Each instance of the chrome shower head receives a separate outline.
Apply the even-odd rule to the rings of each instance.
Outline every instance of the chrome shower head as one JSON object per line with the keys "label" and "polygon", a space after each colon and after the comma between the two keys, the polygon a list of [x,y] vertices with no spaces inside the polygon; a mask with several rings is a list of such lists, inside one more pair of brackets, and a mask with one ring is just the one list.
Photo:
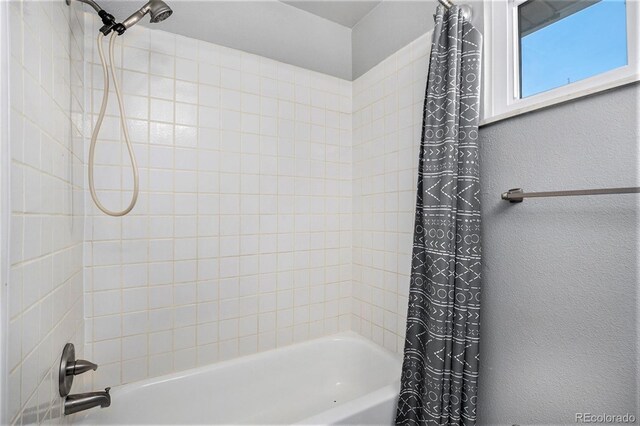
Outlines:
{"label": "chrome shower head", "polygon": [[153,0],[148,3],[150,6],[150,16],[151,14],[150,23],[158,23],[168,18],[173,12],[171,8],[167,4],[161,0]]}
{"label": "chrome shower head", "polygon": [[122,26],[127,29],[139,22],[146,14],[150,13],[150,23],[157,23],[162,21],[169,17],[173,12],[171,8],[162,0],[151,0],[128,18],[122,22]]}

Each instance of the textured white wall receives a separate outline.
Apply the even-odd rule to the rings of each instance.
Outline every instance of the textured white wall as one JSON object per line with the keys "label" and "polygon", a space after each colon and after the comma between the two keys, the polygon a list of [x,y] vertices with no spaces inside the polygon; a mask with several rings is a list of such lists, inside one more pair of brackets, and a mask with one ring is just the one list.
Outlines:
{"label": "textured white wall", "polygon": [[[119,39],[126,47],[118,49],[129,126],[140,166],[141,180],[140,201],[129,216],[113,219],[98,212],[86,194],[85,301],[87,355],[101,365],[94,376],[94,388],[120,384],[281,346],[349,328],[351,259],[351,83],[232,49],[138,26]],[[112,96],[97,152],[96,180],[100,195],[111,208],[128,203],[131,175],[115,115],[115,100]],[[102,76],[94,46],[97,29],[93,15],[87,15],[86,57],[93,58],[88,66],[87,100],[94,120],[101,101]]]}
{"label": "textured white wall", "polygon": [[638,260],[638,196],[632,195],[531,199],[515,206],[499,200],[500,193],[515,186],[532,191],[638,186],[638,149],[640,141],[639,107],[640,89],[637,84],[483,127],[480,132],[483,215],[483,277],[479,419],[482,424],[574,424],[576,412],[639,415],[637,332]]}
{"label": "textured white wall", "polygon": [[[63,2],[35,2],[11,1],[9,5],[10,17],[10,116],[11,194],[10,270],[8,284],[9,320],[7,353],[8,387],[3,394],[7,396],[8,414],[2,421],[19,424],[60,421],[61,403],[57,387],[57,369],[62,348],[66,342],[74,342],[80,357],[83,349],[82,265],[83,211],[82,189],[83,45],[83,14],[76,4],[70,8]],[[74,386],[74,393],[82,388],[82,377]]]}

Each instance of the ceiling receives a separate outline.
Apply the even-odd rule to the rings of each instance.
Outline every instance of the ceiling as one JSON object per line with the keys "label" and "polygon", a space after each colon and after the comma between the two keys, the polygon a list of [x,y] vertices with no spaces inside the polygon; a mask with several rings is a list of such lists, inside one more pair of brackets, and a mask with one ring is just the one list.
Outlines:
{"label": "ceiling", "polygon": [[[205,41],[255,54],[286,63],[349,80],[355,79],[389,55],[432,28],[436,0],[184,0],[165,0],[175,12],[170,18],[152,25],[147,18],[128,31],[136,31],[138,25]],[[120,22],[141,7],[148,0],[97,0],[100,5]],[[96,13],[88,6],[84,5],[86,12]]]}
{"label": "ceiling", "polygon": [[382,0],[369,1],[369,0],[352,1],[326,0],[322,1],[306,0],[280,0],[284,3],[347,27],[352,28],[365,16],[381,3]]}
{"label": "ceiling", "polygon": [[[346,79],[351,79],[351,29],[311,13],[276,0],[165,0],[174,12],[169,18],[159,23],[150,23],[148,18],[142,19],[139,24],[157,30],[165,31],[266,57],[312,70]],[[96,0],[103,8],[114,15],[119,22],[140,8],[147,0]],[[135,31],[135,26],[128,31]],[[85,10],[90,10],[87,5]]]}

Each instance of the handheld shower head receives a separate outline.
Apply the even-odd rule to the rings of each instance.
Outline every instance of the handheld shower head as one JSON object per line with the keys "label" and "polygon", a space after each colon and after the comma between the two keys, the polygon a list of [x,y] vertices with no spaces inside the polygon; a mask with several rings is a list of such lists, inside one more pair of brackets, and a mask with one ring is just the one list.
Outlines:
{"label": "handheld shower head", "polygon": [[153,0],[148,3],[150,6],[150,16],[151,14],[150,21],[152,23],[158,23],[168,18],[173,12],[171,8],[165,3],[161,0]]}
{"label": "handheld shower head", "polygon": [[150,0],[148,3],[122,22],[122,26],[127,29],[139,22],[146,14],[150,14],[150,23],[157,23],[162,21],[169,17],[173,12],[171,8],[162,0]]}

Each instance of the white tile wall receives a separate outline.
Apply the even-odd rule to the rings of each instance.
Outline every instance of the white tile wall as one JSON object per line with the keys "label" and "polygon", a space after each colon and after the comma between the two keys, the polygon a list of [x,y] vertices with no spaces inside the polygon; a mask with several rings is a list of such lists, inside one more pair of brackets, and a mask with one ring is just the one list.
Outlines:
{"label": "white tile wall", "polygon": [[354,330],[393,351],[402,352],[404,343],[415,206],[418,155],[422,123],[422,111],[426,86],[431,33],[419,38],[394,54],[353,82],[353,289],[352,326]]}
{"label": "white tile wall", "polygon": [[[57,3],[20,2],[11,1],[11,105],[12,197],[9,352],[9,385],[13,390],[8,406],[13,423],[41,422],[61,415],[52,369],[65,342],[72,340],[83,355],[101,365],[83,388],[115,385],[268,349],[351,328],[394,351],[402,351],[409,277],[416,171],[430,36],[421,37],[351,83],[231,49],[137,26],[118,39],[116,59],[140,170],[141,192],[137,207],[125,218],[111,218],[97,212],[86,190],[86,144],[101,101],[102,79],[94,39],[98,24],[93,16]],[[123,207],[130,198],[131,174],[116,114],[113,92],[97,150],[96,183],[103,201],[112,209]]]}
{"label": "white tile wall", "polygon": [[[285,345],[349,328],[351,284],[352,123],[351,83],[238,51],[137,25],[120,38],[117,52],[130,128],[140,166],[141,194],[133,213],[117,220],[98,213],[87,194],[85,233],[85,304],[87,356],[100,364],[92,386],[115,385]],[[97,152],[96,182],[106,205],[114,209],[128,204],[131,176],[115,113],[115,100],[112,96]],[[87,14],[85,53],[90,60],[87,65],[86,101],[94,120],[101,101],[102,77],[95,48],[96,20]]]}
{"label": "white tile wall", "polygon": [[70,7],[63,2],[43,2],[11,0],[9,4],[10,16],[10,92],[11,212],[10,265],[8,289],[9,310],[8,341],[8,364],[3,372],[8,371],[8,419],[13,424],[21,424],[60,420],[61,408],[57,387],[57,366],[64,343],[74,342],[81,357],[83,346],[82,251],[83,230],[82,151],[83,85],[83,14],[77,5]]}

